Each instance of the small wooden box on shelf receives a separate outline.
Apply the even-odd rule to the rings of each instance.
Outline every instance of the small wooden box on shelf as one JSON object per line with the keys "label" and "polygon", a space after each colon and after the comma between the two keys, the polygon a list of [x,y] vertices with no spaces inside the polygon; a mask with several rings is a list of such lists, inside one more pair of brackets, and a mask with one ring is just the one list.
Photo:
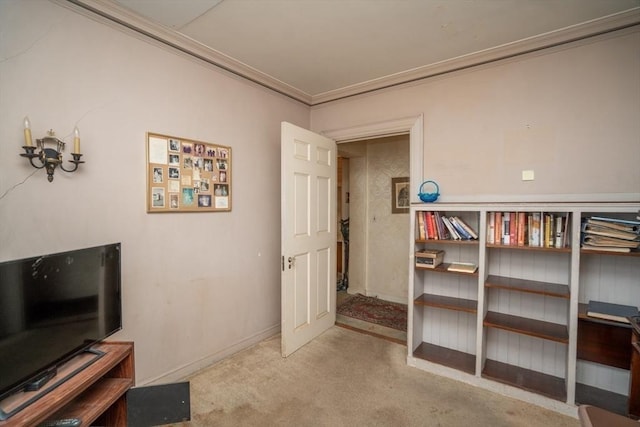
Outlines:
{"label": "small wooden box on shelf", "polygon": [[429,250],[425,249],[415,253],[415,260],[417,268],[424,268],[433,269],[442,263],[444,256],[444,250]]}

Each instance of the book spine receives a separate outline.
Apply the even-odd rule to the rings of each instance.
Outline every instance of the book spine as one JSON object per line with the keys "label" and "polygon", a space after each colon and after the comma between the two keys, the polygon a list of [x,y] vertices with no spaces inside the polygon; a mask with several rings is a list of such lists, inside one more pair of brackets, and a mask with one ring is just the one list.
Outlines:
{"label": "book spine", "polygon": [[567,212],[563,226],[564,227],[563,232],[563,239],[562,246],[563,248],[567,247],[567,242],[569,241],[568,236],[570,228],[569,226],[571,217],[569,212]]}
{"label": "book spine", "polygon": [[437,228],[438,234],[440,240],[446,240],[450,238],[447,230],[443,223],[441,215],[441,213],[437,211],[435,212],[434,212],[436,228]]}
{"label": "book spine", "polygon": [[472,238],[477,240],[478,236],[474,229],[467,223],[462,219],[461,218],[456,216],[457,217],[454,217],[456,220],[465,230],[471,237]]}
{"label": "book spine", "polygon": [[592,219],[601,221],[617,223],[621,224],[625,224],[633,226],[640,227],[640,221],[632,220],[627,220],[614,218],[595,216],[591,216]]}
{"label": "book spine", "polygon": [[442,218],[443,222],[448,229],[452,239],[455,240],[459,240],[462,238],[461,237],[455,229],[448,218],[444,216],[442,216]]}
{"label": "book spine", "polygon": [[540,240],[541,232],[541,214],[538,212],[533,212],[532,215],[532,226],[531,233],[532,237],[531,242],[532,240],[531,246],[535,247],[539,247],[541,243],[541,238]]}
{"label": "book spine", "polygon": [[456,221],[456,217],[450,217],[449,220],[463,240],[471,240],[472,238],[462,226]]}
{"label": "book spine", "polygon": [[417,224],[418,230],[418,237],[421,241],[426,239],[426,234],[424,216],[424,212],[420,211],[416,213]]}
{"label": "book spine", "polygon": [[495,215],[495,228],[494,243],[497,244],[501,244],[502,240],[502,213],[500,212],[496,212]]}
{"label": "book spine", "polygon": [[564,221],[562,216],[557,216],[556,218],[555,229],[555,239],[554,244],[556,248],[562,248],[563,246],[563,235],[564,231],[563,224]]}
{"label": "book spine", "polygon": [[509,239],[510,245],[516,246],[517,244],[517,213],[515,212],[510,212],[510,220],[509,235]]}
{"label": "book spine", "polygon": [[495,212],[489,212],[487,222],[488,222],[487,227],[487,243],[492,245],[495,241]]}
{"label": "book spine", "polygon": [[518,212],[517,229],[517,246],[525,246],[526,232],[526,212]]}
{"label": "book spine", "polygon": [[425,221],[426,225],[427,239],[434,239],[434,231],[432,219],[432,212],[428,211],[426,213]]}
{"label": "book spine", "polygon": [[503,212],[502,227],[502,244],[505,245],[510,245],[510,221],[511,217],[509,212],[505,212],[504,214]]}

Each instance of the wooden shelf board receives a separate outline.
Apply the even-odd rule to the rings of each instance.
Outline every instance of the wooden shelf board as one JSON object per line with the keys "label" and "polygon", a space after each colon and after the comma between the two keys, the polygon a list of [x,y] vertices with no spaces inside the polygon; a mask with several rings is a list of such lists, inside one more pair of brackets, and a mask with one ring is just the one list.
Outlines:
{"label": "wooden shelf board", "polygon": [[133,386],[133,380],[125,378],[103,378],[93,385],[51,418],[56,419],[81,418],[84,425],[89,425],[101,415],[119,399],[127,390]]}
{"label": "wooden shelf board", "polygon": [[604,319],[593,317],[587,315],[588,304],[580,303],[578,305],[578,319],[590,322],[622,328],[631,329],[632,325],[620,322],[611,321]]}
{"label": "wooden shelf board", "polygon": [[487,249],[499,249],[518,250],[535,251],[550,252],[567,253],[572,252],[570,247],[559,248],[526,246],[505,245],[497,244],[486,244]]}
{"label": "wooden shelf board", "polygon": [[413,353],[414,357],[462,371],[471,374],[475,374],[475,355],[474,355],[424,342],[423,341]]}
{"label": "wooden shelf board", "polygon": [[471,313],[477,313],[477,302],[478,301],[430,294],[423,294],[414,300],[414,304],[417,305],[427,306],[445,309],[461,311]]}
{"label": "wooden shelf board", "polygon": [[483,322],[484,326],[497,328],[517,333],[536,337],[566,344],[568,343],[568,333],[566,325],[559,324],[500,313],[496,312],[487,312]]}
{"label": "wooden shelf board", "polygon": [[468,276],[473,277],[477,277],[478,275],[478,270],[477,270],[473,273],[460,272],[447,270],[447,269],[450,265],[450,263],[442,263],[434,268],[416,267],[417,270],[426,271],[431,271],[441,273],[454,274]]}
{"label": "wooden shelf board", "polygon": [[575,398],[576,405],[584,404],[596,406],[621,415],[627,415],[628,400],[627,396],[580,383],[576,383]]}
{"label": "wooden shelf board", "polygon": [[472,245],[479,246],[479,240],[461,240],[441,239],[416,239],[415,242],[418,243],[450,244],[457,245]]}
{"label": "wooden shelf board", "polygon": [[564,379],[539,372],[487,359],[482,373],[482,377],[517,387],[546,396],[559,401],[566,401],[566,388]]}
{"label": "wooden shelf board", "polygon": [[[133,349],[131,343],[103,342],[91,348],[106,352],[94,362],[74,374],[77,369],[85,364],[87,359],[95,356],[90,353],[81,353],[58,369],[57,381],[52,381],[42,389],[38,391],[17,393],[3,401],[9,408],[25,401],[35,400],[26,408],[4,421],[0,421],[0,426],[9,425],[35,425],[42,422],[52,415],[51,404],[55,402],[56,408],[61,408],[71,403],[94,384],[96,378],[111,375],[115,368],[124,363],[133,364],[132,360],[127,362],[128,357],[132,359]],[[132,370],[128,379],[129,384],[133,385],[133,372]]]}
{"label": "wooden shelf board", "polygon": [[568,286],[560,284],[521,279],[493,275],[489,275],[485,282],[485,287],[497,288],[515,291],[569,299],[570,295]]}

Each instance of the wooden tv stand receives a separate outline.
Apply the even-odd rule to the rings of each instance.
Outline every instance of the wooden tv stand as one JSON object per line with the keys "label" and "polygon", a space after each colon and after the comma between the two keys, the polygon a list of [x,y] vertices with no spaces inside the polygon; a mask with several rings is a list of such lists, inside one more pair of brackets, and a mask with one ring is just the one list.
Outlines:
{"label": "wooden tv stand", "polygon": [[102,342],[91,348],[105,353],[83,369],[81,368],[96,355],[89,353],[80,354],[59,368],[57,376],[40,390],[33,392],[22,392],[9,397],[2,402],[3,409],[26,402],[35,397],[39,398],[6,420],[0,422],[0,426],[36,426],[46,420],[80,418],[83,426],[89,426],[97,420],[103,425],[114,426],[126,426],[127,422],[126,392],[134,385],[134,347],[132,342]]}

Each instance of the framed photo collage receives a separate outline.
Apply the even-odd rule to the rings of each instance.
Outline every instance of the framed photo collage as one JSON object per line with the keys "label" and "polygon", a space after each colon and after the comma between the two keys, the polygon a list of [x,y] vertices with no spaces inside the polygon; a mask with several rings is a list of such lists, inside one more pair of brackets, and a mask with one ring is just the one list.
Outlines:
{"label": "framed photo collage", "polygon": [[147,212],[196,212],[231,211],[231,148],[226,146],[147,132]]}

